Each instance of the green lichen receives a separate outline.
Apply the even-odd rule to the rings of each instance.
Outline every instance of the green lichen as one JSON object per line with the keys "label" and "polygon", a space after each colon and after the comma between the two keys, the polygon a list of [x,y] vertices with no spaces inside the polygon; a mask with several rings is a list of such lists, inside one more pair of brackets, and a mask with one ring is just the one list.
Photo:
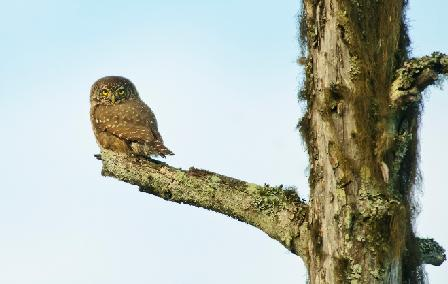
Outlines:
{"label": "green lichen", "polygon": [[365,236],[364,236],[360,234],[356,236],[356,240],[359,242],[365,242],[366,240]]}
{"label": "green lichen", "polygon": [[335,194],[337,198],[341,201],[343,205],[346,201],[346,197],[345,188],[343,187],[336,187]]}
{"label": "green lichen", "polygon": [[361,183],[359,193],[360,198],[359,203],[359,211],[360,215],[366,218],[377,220],[383,219],[386,215],[392,215],[393,209],[401,203],[396,199],[386,197],[381,189],[382,187],[376,183],[371,174],[370,168],[366,166],[362,166],[360,174],[361,179]]}
{"label": "green lichen", "polygon": [[376,268],[377,269],[369,269],[369,271],[370,275],[371,275],[377,280],[383,279],[383,276],[385,272],[384,269],[380,269]]}
{"label": "green lichen", "polygon": [[350,72],[349,70],[350,78],[353,82],[354,81],[358,79],[360,74],[361,74],[360,61],[358,57],[356,56],[351,56],[350,59]]}
{"label": "green lichen", "polygon": [[362,266],[359,264],[355,263],[351,263],[350,270],[351,268],[350,274],[347,276],[347,280],[349,280],[351,284],[356,284],[360,283],[360,281],[362,273]]}
{"label": "green lichen", "polygon": [[211,183],[213,184],[217,184],[222,182],[221,178],[217,175],[213,175],[209,178]]}

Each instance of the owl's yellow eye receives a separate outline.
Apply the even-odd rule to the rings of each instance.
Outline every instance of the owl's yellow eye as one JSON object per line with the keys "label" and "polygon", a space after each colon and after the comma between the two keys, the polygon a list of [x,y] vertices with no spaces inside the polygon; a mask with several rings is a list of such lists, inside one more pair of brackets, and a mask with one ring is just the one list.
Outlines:
{"label": "owl's yellow eye", "polygon": [[119,95],[124,95],[125,92],[124,89],[119,89],[118,92]]}
{"label": "owl's yellow eye", "polygon": [[109,94],[109,90],[105,89],[103,89],[99,92],[104,96],[108,96]]}

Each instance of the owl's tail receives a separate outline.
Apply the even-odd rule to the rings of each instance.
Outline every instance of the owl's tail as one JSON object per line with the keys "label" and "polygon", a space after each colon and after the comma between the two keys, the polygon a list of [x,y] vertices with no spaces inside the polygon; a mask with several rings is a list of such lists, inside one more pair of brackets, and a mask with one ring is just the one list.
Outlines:
{"label": "owl's tail", "polygon": [[164,145],[163,146],[163,142],[156,140],[153,145],[153,146],[156,151],[158,155],[164,158],[167,156],[165,155],[173,155],[175,154]]}
{"label": "owl's tail", "polygon": [[133,153],[139,156],[144,156],[148,157],[155,156],[159,156],[164,158],[168,155],[174,155],[174,153],[165,146],[164,146],[162,141],[158,140],[156,140],[151,143],[146,144],[134,143],[130,144]]}

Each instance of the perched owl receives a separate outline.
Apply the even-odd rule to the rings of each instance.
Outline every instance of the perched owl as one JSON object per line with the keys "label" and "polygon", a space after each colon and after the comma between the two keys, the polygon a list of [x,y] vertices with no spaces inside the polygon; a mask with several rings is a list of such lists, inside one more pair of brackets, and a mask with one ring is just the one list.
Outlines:
{"label": "perched owl", "polygon": [[90,113],[91,121],[96,139],[101,149],[106,149],[131,155],[150,157],[174,155],[168,148],[164,146],[162,137],[158,131],[158,125],[154,114],[150,108],[141,100],[134,84],[129,80],[123,77],[117,76],[107,76],[98,80],[92,85],[90,95]]}

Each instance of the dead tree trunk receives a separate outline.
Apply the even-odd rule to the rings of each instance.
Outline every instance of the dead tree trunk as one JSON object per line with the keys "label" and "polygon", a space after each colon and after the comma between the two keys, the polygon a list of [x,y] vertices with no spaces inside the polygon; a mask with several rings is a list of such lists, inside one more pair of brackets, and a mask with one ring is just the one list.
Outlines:
{"label": "dead tree trunk", "polygon": [[102,151],[103,175],[114,177],[139,186],[140,190],[174,202],[185,203],[219,212],[257,227],[302,258],[308,267],[310,283],[422,283],[422,263],[440,265],[445,259],[444,251],[433,239],[419,239],[414,235],[412,224],[414,210],[413,191],[418,175],[418,130],[421,107],[420,93],[437,79],[440,74],[448,74],[448,56],[438,53],[418,59],[407,59],[408,40],[404,20],[405,0],[304,0],[302,14],[302,37],[307,54],[301,61],[305,66],[306,76],[301,97],[307,104],[307,110],[299,125],[308,150],[310,161],[310,203],[300,199],[295,192],[281,187],[259,186],[203,170],[192,168],[186,172],[161,163],[106,151]]}
{"label": "dead tree trunk", "polygon": [[304,0],[301,23],[302,39],[308,52],[305,62],[306,80],[301,96],[307,103],[307,111],[300,123],[301,132],[308,148],[311,169],[310,178],[311,198],[309,206],[309,223],[310,229],[308,269],[311,283],[416,283],[422,280],[417,241],[412,229],[413,205],[413,189],[417,177],[418,139],[417,135],[421,105],[419,95],[423,88],[437,79],[439,73],[446,73],[446,56],[438,54],[406,64],[408,40],[404,20],[405,1],[401,0]]}

